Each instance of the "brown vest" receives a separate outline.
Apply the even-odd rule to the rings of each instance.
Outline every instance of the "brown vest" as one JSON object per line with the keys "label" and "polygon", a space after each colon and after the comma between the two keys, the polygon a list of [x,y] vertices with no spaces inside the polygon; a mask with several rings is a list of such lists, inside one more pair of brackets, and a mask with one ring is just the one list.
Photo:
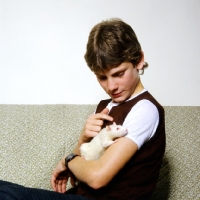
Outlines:
{"label": "brown vest", "polygon": [[[112,108],[109,115],[113,117],[115,122],[122,125],[127,115],[131,109],[137,102],[141,100],[146,99],[150,101],[157,107],[159,114],[159,123],[155,135],[147,142],[142,146],[125,166],[114,178],[107,186],[100,189],[95,190],[91,188],[85,184],[81,182],[78,187],[77,194],[87,197],[88,199],[99,200],[149,200],[155,188],[158,177],[162,159],[164,154],[166,141],[165,138],[165,129],[164,110],[162,106],[153,98],[149,92],[145,92],[133,99]],[[96,113],[101,112],[107,105],[112,99],[101,101],[97,107]],[[107,125],[111,124],[111,122],[105,121],[103,127]]]}

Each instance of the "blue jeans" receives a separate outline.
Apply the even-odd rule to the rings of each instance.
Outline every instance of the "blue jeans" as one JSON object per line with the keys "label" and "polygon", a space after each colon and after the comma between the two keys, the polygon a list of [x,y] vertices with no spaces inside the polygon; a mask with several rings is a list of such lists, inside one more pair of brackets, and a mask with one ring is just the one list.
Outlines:
{"label": "blue jeans", "polygon": [[63,194],[52,191],[45,190],[33,188],[30,188],[19,185],[12,183],[0,180],[0,200],[89,200],[86,198],[81,196],[69,194]]}

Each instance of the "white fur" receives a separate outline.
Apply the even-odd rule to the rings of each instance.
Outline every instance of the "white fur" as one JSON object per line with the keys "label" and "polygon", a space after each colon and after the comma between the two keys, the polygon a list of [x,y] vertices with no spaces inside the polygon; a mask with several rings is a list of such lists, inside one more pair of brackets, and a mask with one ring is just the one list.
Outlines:
{"label": "white fur", "polygon": [[96,160],[100,158],[108,147],[116,141],[113,141],[117,138],[125,136],[127,133],[127,129],[126,129],[120,125],[116,125],[116,123],[113,123],[113,125],[107,126],[100,131],[89,143],[85,143],[81,145],[80,149],[81,155],[84,159],[89,160]]}

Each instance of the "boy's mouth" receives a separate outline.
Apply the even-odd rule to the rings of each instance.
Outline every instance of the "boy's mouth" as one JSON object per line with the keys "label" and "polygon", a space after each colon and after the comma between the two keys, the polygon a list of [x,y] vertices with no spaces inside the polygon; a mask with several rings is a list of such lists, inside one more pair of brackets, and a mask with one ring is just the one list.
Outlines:
{"label": "boy's mouth", "polygon": [[121,96],[122,94],[122,92],[117,93],[111,94],[113,98],[116,98]]}

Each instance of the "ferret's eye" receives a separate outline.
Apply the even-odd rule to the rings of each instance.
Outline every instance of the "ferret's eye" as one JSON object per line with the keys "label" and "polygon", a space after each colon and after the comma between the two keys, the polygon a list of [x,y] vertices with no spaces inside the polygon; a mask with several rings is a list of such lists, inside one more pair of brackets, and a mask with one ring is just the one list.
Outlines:
{"label": "ferret's eye", "polygon": [[116,128],[116,130],[119,130],[119,128]]}

